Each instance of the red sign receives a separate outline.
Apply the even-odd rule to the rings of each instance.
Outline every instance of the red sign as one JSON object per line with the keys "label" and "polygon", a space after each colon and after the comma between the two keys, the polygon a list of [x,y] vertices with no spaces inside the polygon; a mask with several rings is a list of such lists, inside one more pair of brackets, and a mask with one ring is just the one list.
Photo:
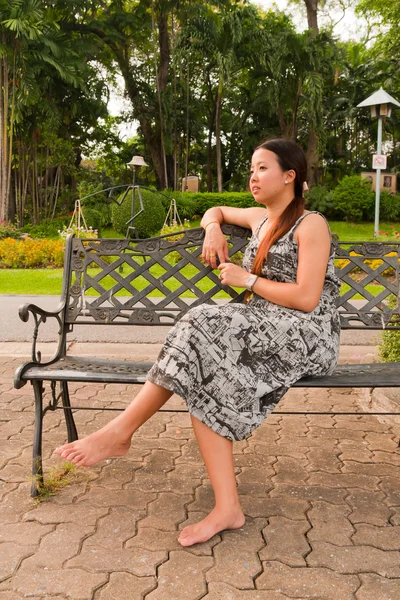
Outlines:
{"label": "red sign", "polygon": [[372,168],[375,169],[385,170],[387,167],[387,155],[381,154],[377,154],[372,156]]}

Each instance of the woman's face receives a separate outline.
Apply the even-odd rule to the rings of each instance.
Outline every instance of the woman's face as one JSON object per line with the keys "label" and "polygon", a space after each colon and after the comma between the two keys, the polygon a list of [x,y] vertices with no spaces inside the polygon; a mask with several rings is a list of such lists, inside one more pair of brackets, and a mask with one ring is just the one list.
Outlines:
{"label": "woman's face", "polygon": [[277,155],[271,151],[263,148],[259,148],[253,154],[252,159],[249,184],[251,192],[256,202],[266,204],[268,201],[278,197],[282,193],[285,188],[289,187],[284,181],[292,181],[292,171],[287,172],[283,172],[277,160]]}

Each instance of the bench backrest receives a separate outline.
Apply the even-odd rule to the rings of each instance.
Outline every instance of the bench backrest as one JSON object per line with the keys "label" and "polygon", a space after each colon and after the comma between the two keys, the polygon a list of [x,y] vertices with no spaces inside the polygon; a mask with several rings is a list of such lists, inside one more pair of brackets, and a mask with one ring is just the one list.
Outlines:
{"label": "bench backrest", "polygon": [[[67,301],[65,324],[103,324],[170,325],[179,320],[190,307],[205,303],[242,302],[245,292],[221,284],[217,273],[201,261],[201,256],[204,233],[202,227],[175,234],[140,240],[114,239],[82,240],[71,236],[67,238],[63,295]],[[342,293],[338,302],[342,329],[362,328],[373,329],[391,328],[400,329],[398,298],[399,292],[399,243],[342,242],[334,240],[336,248],[336,263],[337,274],[342,282]],[[250,230],[223,224],[223,232],[227,236],[231,258],[239,262],[251,234]]]}

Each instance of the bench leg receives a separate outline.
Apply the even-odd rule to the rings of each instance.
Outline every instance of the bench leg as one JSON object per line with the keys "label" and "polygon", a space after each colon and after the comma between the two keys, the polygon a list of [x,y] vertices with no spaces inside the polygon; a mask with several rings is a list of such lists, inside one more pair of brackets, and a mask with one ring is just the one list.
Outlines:
{"label": "bench leg", "polygon": [[43,479],[42,458],[42,435],[43,413],[43,382],[40,380],[34,380],[32,383],[34,389],[35,403],[35,421],[34,430],[33,451],[32,474],[32,478],[31,497],[37,497],[44,483]]}
{"label": "bench leg", "polygon": [[[68,439],[68,443],[72,442],[78,439],[78,434],[75,423],[72,411],[68,408],[64,410],[64,414],[66,423]],[[63,401],[63,405],[69,407],[71,406],[68,387],[68,383],[64,380],[61,384],[62,393]]]}

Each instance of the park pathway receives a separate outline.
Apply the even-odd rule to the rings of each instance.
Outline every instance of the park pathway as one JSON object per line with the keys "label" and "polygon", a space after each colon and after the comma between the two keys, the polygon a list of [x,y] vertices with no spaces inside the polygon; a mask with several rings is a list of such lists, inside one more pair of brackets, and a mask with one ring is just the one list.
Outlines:
{"label": "park pathway", "polygon": [[[392,417],[324,415],[271,415],[249,440],[234,444],[235,460],[240,497],[247,519],[244,527],[236,532],[224,532],[205,543],[184,550],[176,541],[179,529],[202,518],[212,508],[212,491],[193,436],[187,413],[160,412],[136,433],[128,456],[75,472],[71,483],[46,500],[36,505],[29,496],[29,479],[34,415],[31,386],[16,391],[12,384],[12,374],[26,352],[25,345],[0,344],[0,554],[0,600],[44,599],[101,600],[308,600],[398,600],[400,596],[400,422]],[[361,411],[368,408],[368,391],[348,389],[292,389],[281,402],[279,410]],[[73,385],[73,397],[87,406],[126,405],[132,397],[133,387],[90,384]],[[44,456],[47,471],[63,463],[52,452],[66,438],[62,411],[45,415]],[[101,352],[134,358],[137,351],[146,359],[153,359],[160,348],[156,343],[141,346],[101,345]],[[107,422],[112,414],[99,410],[77,412],[76,421],[81,437]],[[180,399],[172,397],[171,408],[183,408]],[[352,356],[361,357],[353,347]]]}

